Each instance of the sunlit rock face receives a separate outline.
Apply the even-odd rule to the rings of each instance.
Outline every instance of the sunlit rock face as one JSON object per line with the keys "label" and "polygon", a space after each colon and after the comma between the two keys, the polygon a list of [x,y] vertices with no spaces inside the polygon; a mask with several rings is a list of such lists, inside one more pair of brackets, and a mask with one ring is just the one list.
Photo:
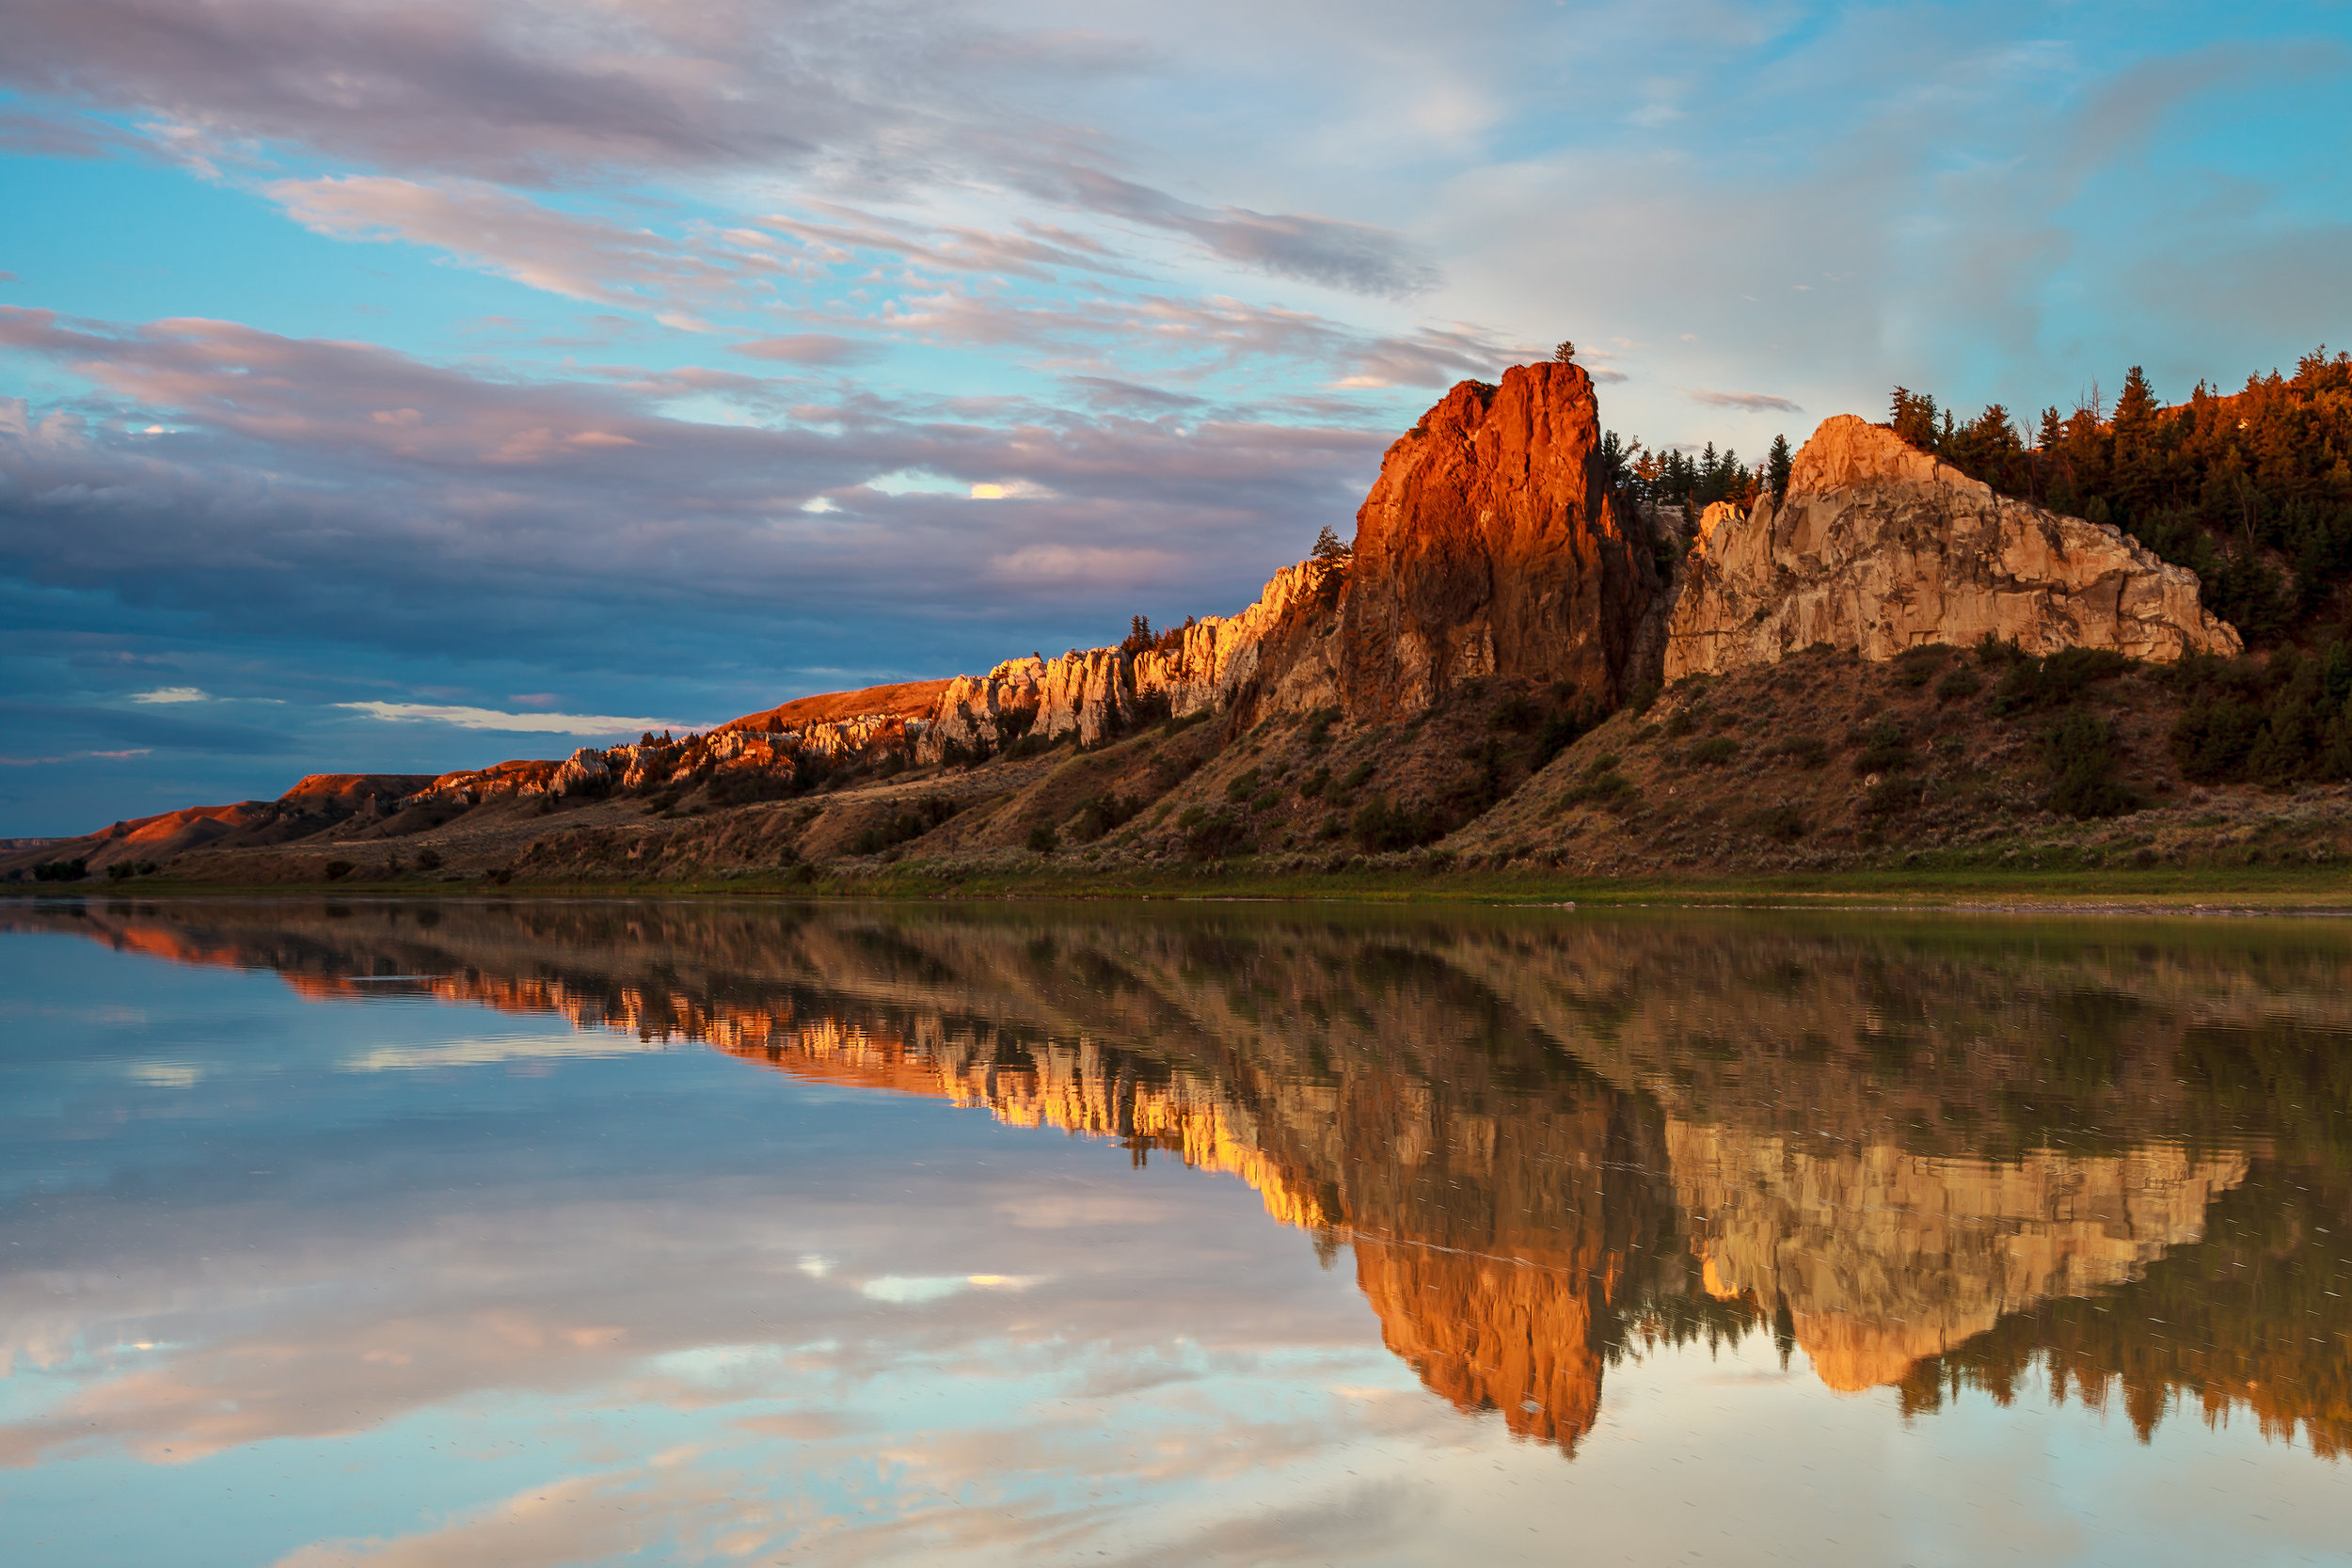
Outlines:
{"label": "sunlit rock face", "polygon": [[1883,1143],[1848,1153],[1811,1152],[1782,1137],[1670,1118],[1664,1132],[1674,1186],[1710,1293],[1751,1296],[1766,1307],[1784,1301],[1817,1374],[1833,1387],[1850,1391],[1898,1383],[1921,1357],[1940,1354],[2014,1313],[2054,1297],[2082,1295],[2134,1280],[2171,1248],[2200,1241],[2212,1200],[2245,1180],[2249,1165],[2242,1154],[2191,1155],[2179,1146],[2155,1144],[2119,1155],[2075,1156],[2039,1150],[2013,1162],[1923,1157]]}
{"label": "sunlit rock face", "polygon": [[1498,385],[1458,384],[1386,453],[1381,472],[1359,515],[1341,661],[1341,689],[1349,714],[1371,719],[1426,708],[1462,681],[1486,676],[1574,681],[1587,697],[1613,705],[1629,668],[1641,622],[1659,587],[1645,530],[1619,515],[1601,481],[1597,402],[1591,379],[1573,364],[1548,363],[1510,368]]}
{"label": "sunlit rock face", "polygon": [[1719,502],[1703,515],[1666,626],[1665,679],[1770,663],[1819,641],[1881,660],[1925,642],[1969,644],[1990,634],[2041,655],[2074,647],[2109,648],[2135,658],[2169,662],[2190,653],[2236,654],[2243,646],[2235,630],[2201,608],[2195,573],[2165,562],[2121,531],[2008,499],[1907,444],[1891,431],[1847,414],[1826,420],[1799,452],[1785,499],[1761,496],[1747,513]]}
{"label": "sunlit rock face", "polygon": [[[1269,580],[1258,600],[1231,617],[1210,617],[1168,632],[1163,645],[1135,653],[1117,647],[1073,651],[1050,659],[1035,656],[1005,661],[981,676],[960,676],[950,683],[930,717],[929,730],[917,747],[918,761],[935,764],[954,747],[975,755],[986,755],[1028,734],[1049,738],[1072,734],[1089,746],[1147,718],[1224,710],[1259,676],[1265,655],[1294,620],[1327,605],[1327,568],[1309,562],[1283,568]],[[1279,682],[1279,701],[1288,710],[1302,710],[1330,700],[1327,671],[1319,679],[1311,673]]]}

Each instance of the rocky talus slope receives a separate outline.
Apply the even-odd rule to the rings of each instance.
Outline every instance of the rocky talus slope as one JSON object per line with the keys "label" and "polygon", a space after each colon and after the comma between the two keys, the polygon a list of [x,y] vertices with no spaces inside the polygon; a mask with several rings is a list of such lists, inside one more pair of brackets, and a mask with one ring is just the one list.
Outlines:
{"label": "rocky talus slope", "polygon": [[2168,662],[2190,653],[2236,654],[2242,647],[2236,631],[2201,607],[2196,575],[2164,562],[2121,531],[2010,499],[1853,415],[1827,420],[1797,455],[1786,497],[1760,496],[1747,512],[1718,502],[1701,519],[1669,617],[1663,664],[1665,681],[1771,663],[1817,643],[1884,661],[1923,643],[1971,645],[1986,636],[2007,641],[2034,655],[2078,647],[2111,649],[2131,658]]}

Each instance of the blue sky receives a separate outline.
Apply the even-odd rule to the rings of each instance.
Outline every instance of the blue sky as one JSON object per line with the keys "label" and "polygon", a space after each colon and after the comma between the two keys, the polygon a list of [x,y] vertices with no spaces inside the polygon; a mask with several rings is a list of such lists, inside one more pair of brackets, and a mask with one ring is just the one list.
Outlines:
{"label": "blue sky", "polygon": [[2290,362],[2352,319],[2352,10],[2344,6],[1095,5],[563,4],[546,0],[15,0],[0,94],[0,833],[70,832],[178,805],[275,794],[308,770],[450,768],[562,751],[652,721],[706,724],[806,691],[982,668],[1004,656],[1111,641],[1130,615],[1230,612],[1329,522],[1344,531],[1387,441],[1447,387],[1575,338],[1603,384],[1605,422],[1653,443],[1728,442],[1748,455],[1908,383],[1962,405],[2069,404],[2144,363],[2163,396]]}

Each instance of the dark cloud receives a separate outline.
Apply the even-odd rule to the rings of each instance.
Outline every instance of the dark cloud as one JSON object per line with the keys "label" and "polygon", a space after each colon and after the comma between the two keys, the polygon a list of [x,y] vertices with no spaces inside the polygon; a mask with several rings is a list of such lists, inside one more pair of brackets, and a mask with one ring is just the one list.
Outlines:
{"label": "dark cloud", "polygon": [[[1191,610],[1238,607],[1271,568],[1298,555],[1318,526],[1353,511],[1383,440],[1372,430],[1062,411],[998,399],[989,418],[951,418],[867,393],[806,404],[775,388],[772,423],[700,423],[660,414],[660,404],[714,379],[690,371],[560,383],[487,379],[362,344],[282,338],[231,323],[179,320],[129,328],[0,307],[0,345],[84,376],[103,394],[71,411],[0,403],[0,565],[21,580],[204,616],[262,620],[294,636],[411,650],[453,637],[476,652],[612,649],[634,633],[623,607],[646,613],[644,657],[666,637],[665,614],[830,627],[852,663],[858,644],[902,641],[909,623],[971,620],[977,594],[990,615],[1107,610],[1144,594],[1184,594]],[[866,482],[908,471],[933,476],[959,493],[884,493]],[[974,484],[1005,485],[1012,499],[977,505],[960,492]]]}

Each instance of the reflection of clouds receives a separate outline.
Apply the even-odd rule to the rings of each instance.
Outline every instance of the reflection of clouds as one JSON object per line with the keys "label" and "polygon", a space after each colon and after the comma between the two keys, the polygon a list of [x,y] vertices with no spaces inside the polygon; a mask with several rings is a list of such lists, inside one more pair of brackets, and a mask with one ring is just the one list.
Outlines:
{"label": "reflection of clouds", "polygon": [[660,1042],[637,1042],[621,1036],[601,1033],[557,1036],[477,1037],[426,1044],[389,1044],[372,1048],[342,1062],[342,1070],[353,1072],[405,1071],[580,1057],[608,1057],[666,1049]]}
{"label": "reflection of clouds", "polygon": [[898,1305],[926,1305],[972,1289],[1023,1292],[1039,1282],[1035,1276],[1011,1276],[996,1275],[973,1275],[961,1276],[913,1276],[886,1275],[872,1279],[860,1287],[861,1293],[873,1300]]}

